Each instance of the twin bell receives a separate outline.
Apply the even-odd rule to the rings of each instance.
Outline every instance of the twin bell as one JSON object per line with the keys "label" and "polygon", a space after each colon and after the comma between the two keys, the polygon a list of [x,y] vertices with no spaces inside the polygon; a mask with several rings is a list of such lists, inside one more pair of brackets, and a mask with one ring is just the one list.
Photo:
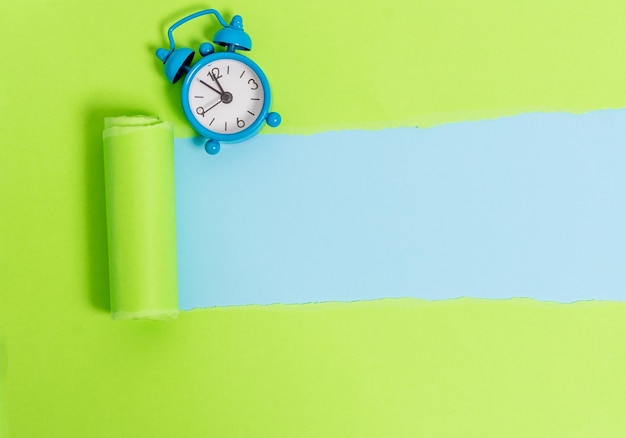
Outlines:
{"label": "twin bell", "polygon": [[[164,69],[165,75],[168,81],[175,83],[185,75],[194,57],[194,51],[189,48],[185,48],[175,49],[172,43],[170,50],[159,48],[156,52],[157,57],[164,63]],[[213,39],[213,43],[226,47],[227,51],[243,50],[248,51],[252,49],[252,42],[250,37],[243,29],[243,21],[241,16],[235,15],[232,19],[229,25],[224,27],[216,32]],[[213,45],[209,43],[203,43],[198,50],[203,57],[211,54],[215,51]]]}

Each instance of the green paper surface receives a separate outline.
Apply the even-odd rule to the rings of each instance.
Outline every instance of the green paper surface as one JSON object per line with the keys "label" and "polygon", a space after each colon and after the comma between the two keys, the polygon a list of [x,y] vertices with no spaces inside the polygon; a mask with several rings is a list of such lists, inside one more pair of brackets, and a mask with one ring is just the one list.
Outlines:
{"label": "green paper surface", "polygon": [[[626,96],[626,72],[624,20],[626,5],[622,0],[556,0],[536,1],[454,0],[413,2],[408,0],[351,2],[321,1],[258,3],[251,0],[174,5],[170,2],[138,0],[130,5],[119,0],[85,3],[69,0],[61,11],[42,0],[34,0],[27,9],[9,1],[2,4],[3,54],[8,60],[20,59],[20,68],[3,70],[4,83],[14,84],[1,90],[6,111],[14,98],[33,102],[44,93],[50,100],[37,101],[39,110],[56,107],[55,116],[41,121],[41,132],[48,132],[60,120],[79,124],[78,111],[108,110],[107,115],[154,114],[175,124],[176,136],[193,135],[180,109],[180,83],[173,86],[164,77],[163,66],[153,53],[159,47],[168,47],[166,29],[184,15],[207,7],[219,9],[228,21],[235,13],[243,16],[245,28],[253,40],[253,49],[247,54],[264,69],[272,87],[272,108],[283,115],[283,124],[272,133],[308,133],[328,130],[409,126],[425,127],[449,122],[490,118],[532,111],[583,111],[623,107]],[[197,49],[201,42],[210,41],[219,25],[208,15],[175,30],[176,46]],[[30,114],[34,107],[12,108],[17,118]],[[65,102],[59,108],[52,102]],[[45,75],[38,74],[45,65]]]}
{"label": "green paper surface", "polygon": [[103,135],[108,234],[109,274],[112,318],[117,319],[160,319],[177,316],[178,310],[174,175],[174,150],[172,126],[153,117],[138,116],[106,118]]}
{"label": "green paper surface", "polygon": [[[429,303],[408,301],[215,309],[181,313],[176,321],[110,321],[102,124],[103,117],[150,113],[173,122],[177,136],[191,135],[180,109],[180,89],[167,83],[153,51],[166,45],[166,28],[184,15],[211,6],[229,18],[241,13],[254,45],[249,55],[265,70],[273,88],[273,109],[283,114],[283,124],[271,132],[300,134],[335,129],[431,125],[534,111],[580,111],[626,107],[626,3],[622,0],[473,1],[301,2],[222,1],[181,5],[163,1],[32,1],[27,3],[0,1],[2,68],[0,72],[0,332],[0,432],[7,437],[353,436],[512,437],[625,437],[626,308],[623,303],[604,302],[563,305],[514,300],[493,302],[474,300]],[[209,19],[176,30],[177,44],[194,48],[212,37],[216,24]]]}
{"label": "green paper surface", "polygon": [[[468,299],[448,301],[389,300],[357,303],[228,308],[183,312],[174,321],[111,321],[108,315],[85,312],[67,316],[69,323],[29,328],[20,336],[12,332],[7,389],[10,437],[144,437],[201,436],[406,437],[423,436],[454,437],[478,436],[485,437],[622,437],[626,431],[624,391],[626,386],[623,340],[626,335],[626,303],[580,303],[568,305],[519,300],[493,301]],[[54,339],[72,341],[67,348]]]}

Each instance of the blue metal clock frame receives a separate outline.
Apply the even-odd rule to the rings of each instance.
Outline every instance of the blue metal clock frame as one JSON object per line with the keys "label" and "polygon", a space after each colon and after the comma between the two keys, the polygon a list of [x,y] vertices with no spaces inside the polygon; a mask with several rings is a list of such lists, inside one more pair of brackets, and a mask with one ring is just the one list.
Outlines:
{"label": "blue metal clock frame", "polygon": [[[228,142],[232,143],[244,141],[252,137],[263,127],[269,112],[271,101],[271,96],[269,83],[265,75],[258,65],[248,58],[240,54],[228,51],[209,54],[194,64],[187,74],[183,83],[181,99],[184,112],[191,125],[203,137],[221,142]],[[198,122],[194,115],[189,99],[189,89],[198,71],[208,64],[220,59],[235,60],[243,63],[256,73],[260,79],[264,94],[264,102],[258,118],[249,126],[245,129],[239,132],[230,134],[214,132],[206,128]]]}
{"label": "blue metal clock frame", "polygon": [[[187,16],[179,20],[168,29],[169,49],[160,48],[156,51],[156,55],[164,64],[165,76],[171,83],[175,83],[186,75],[183,85],[181,97],[184,114],[194,129],[202,136],[208,139],[205,145],[205,150],[210,154],[217,154],[220,149],[220,142],[227,142],[232,143],[244,141],[255,135],[267,123],[271,128],[280,125],[281,117],[277,112],[269,112],[271,101],[271,93],[267,77],[257,64],[247,57],[234,52],[237,50],[251,51],[252,46],[251,38],[243,31],[243,21],[241,16],[235,15],[228,25],[217,10],[206,9]],[[248,127],[240,132],[228,134],[213,132],[201,125],[194,116],[189,100],[189,86],[200,69],[210,63],[221,59],[229,59],[242,62],[255,72],[260,79],[264,94],[264,102],[258,118]],[[187,22],[204,15],[214,15],[223,28],[216,32],[213,39],[213,43],[226,47],[226,52],[214,52],[214,47],[209,43],[204,43],[200,45],[199,51],[203,58],[191,66],[194,56],[194,51],[188,48],[176,49],[173,35],[173,31],[178,27]]]}

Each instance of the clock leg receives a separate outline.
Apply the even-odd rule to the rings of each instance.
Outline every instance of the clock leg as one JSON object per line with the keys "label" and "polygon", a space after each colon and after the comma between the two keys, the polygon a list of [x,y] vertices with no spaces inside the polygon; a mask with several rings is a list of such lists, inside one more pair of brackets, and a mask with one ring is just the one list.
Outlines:
{"label": "clock leg", "polygon": [[208,140],[205,145],[205,149],[208,154],[213,155],[217,154],[220,150],[220,144],[218,141],[212,140]]}
{"label": "clock leg", "polygon": [[266,119],[266,123],[271,127],[277,127],[281,122],[281,116],[276,112],[271,112],[267,115]]}

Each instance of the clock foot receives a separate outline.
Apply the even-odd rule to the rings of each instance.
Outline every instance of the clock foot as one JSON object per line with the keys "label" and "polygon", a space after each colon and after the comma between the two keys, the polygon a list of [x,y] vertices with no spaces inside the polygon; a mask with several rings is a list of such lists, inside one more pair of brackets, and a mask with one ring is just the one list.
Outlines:
{"label": "clock foot", "polygon": [[205,145],[205,149],[208,154],[213,155],[217,154],[220,150],[220,143],[214,140],[208,140]]}
{"label": "clock foot", "polygon": [[267,115],[266,119],[266,123],[271,127],[278,127],[281,122],[281,116],[276,112],[272,112]]}

